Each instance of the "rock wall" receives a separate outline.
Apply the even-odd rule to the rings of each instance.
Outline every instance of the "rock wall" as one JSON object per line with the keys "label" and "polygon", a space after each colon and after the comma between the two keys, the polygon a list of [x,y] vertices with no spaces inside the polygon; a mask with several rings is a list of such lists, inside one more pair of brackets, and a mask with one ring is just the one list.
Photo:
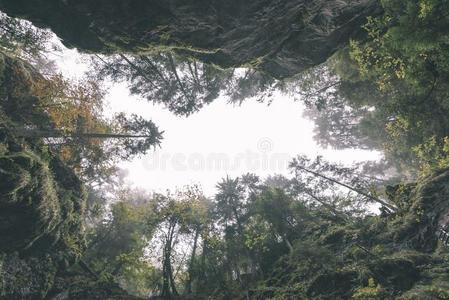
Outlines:
{"label": "rock wall", "polygon": [[309,67],[322,63],[338,49],[346,45],[349,39],[359,37],[367,16],[380,14],[382,12],[378,0],[253,0],[249,1],[233,0],[226,1],[214,0],[41,0],[0,0],[0,9],[12,16],[29,19],[39,26],[51,28],[63,41],[67,46],[93,52],[123,52],[142,53],[165,49],[173,49],[183,54],[190,55],[226,68],[244,66],[258,68],[278,78],[290,77]]}
{"label": "rock wall", "polygon": [[84,207],[86,198],[82,184],[72,171],[68,169],[55,157],[37,146],[15,138],[2,117],[2,123],[0,127],[0,235],[1,239],[0,248],[0,298],[11,299],[42,299],[50,288],[58,270],[74,264],[85,248],[83,224]]}

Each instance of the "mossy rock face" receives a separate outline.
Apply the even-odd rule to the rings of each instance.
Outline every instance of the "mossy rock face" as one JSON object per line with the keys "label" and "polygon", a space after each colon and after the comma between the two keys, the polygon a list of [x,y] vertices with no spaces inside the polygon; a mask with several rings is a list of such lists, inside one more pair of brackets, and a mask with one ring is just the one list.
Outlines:
{"label": "mossy rock face", "polygon": [[0,125],[0,178],[0,299],[43,299],[52,287],[57,271],[75,263],[85,249],[84,231],[83,227],[84,209],[86,198],[84,189],[80,181],[71,170],[67,169],[58,158],[52,155],[41,147],[16,138],[8,128],[7,119],[2,119]]}
{"label": "mossy rock face", "polygon": [[0,299],[18,299],[22,300],[31,299],[50,299],[91,300],[130,300],[141,299],[128,294],[115,283],[109,280],[103,279],[97,280],[93,278],[81,275],[73,276],[65,276],[63,272],[58,272],[58,268],[54,258],[50,255],[45,255],[40,257],[20,258],[16,253],[3,257],[0,267],[0,271],[3,274],[0,281]]}
{"label": "mossy rock face", "polygon": [[278,78],[288,77],[297,74],[306,68],[322,63],[336,51],[346,45],[350,38],[358,38],[364,31],[360,28],[366,21],[366,17],[380,14],[382,10],[378,1],[326,1],[285,0],[273,1],[256,0],[246,1],[237,0],[219,1],[191,0],[123,0],[119,1],[101,0],[1,0],[0,9],[10,15],[29,19],[37,25],[50,28],[69,46],[94,52],[121,52],[144,53],[170,49],[225,68],[251,65]]}
{"label": "mossy rock face", "polygon": [[420,278],[420,273],[412,261],[402,258],[386,258],[373,262],[369,267],[375,279],[384,286],[390,286],[397,292],[409,290]]}
{"label": "mossy rock face", "polygon": [[101,300],[105,299],[112,300],[136,300],[140,298],[129,295],[115,283],[106,279],[95,280],[91,278],[83,276],[69,276],[65,277],[56,277],[52,290],[48,294],[55,299],[77,299]]}
{"label": "mossy rock face", "polygon": [[[280,270],[260,290],[260,295],[273,295],[273,299],[387,299],[449,299],[449,258],[448,249],[439,244],[436,233],[440,222],[447,219],[449,208],[449,170],[441,170],[435,174],[421,179],[416,183],[398,186],[388,189],[388,195],[399,208],[398,212],[392,215],[368,217],[355,224],[332,224],[320,227],[315,234],[309,235],[313,251],[301,251],[301,244],[308,241],[298,242],[290,259],[286,259],[282,267],[284,271]],[[325,249],[331,256],[321,254],[318,249]],[[308,266],[306,262],[313,262]],[[296,298],[292,295],[301,295]],[[314,259],[318,254],[318,260]]]}
{"label": "mossy rock face", "polygon": [[397,298],[399,300],[449,300],[449,284],[446,282],[439,282],[441,283],[434,284],[422,285],[418,285],[411,290]]}
{"label": "mossy rock face", "polygon": [[401,247],[420,251],[430,253],[436,249],[438,242],[437,233],[438,227],[442,220],[447,217],[449,210],[449,170],[445,169],[439,171],[435,174],[419,180],[416,184],[408,185],[400,185],[389,190],[391,200],[396,203],[400,203],[400,210],[394,218],[388,221],[386,231],[381,234],[383,239],[392,241],[395,245],[402,245]]}
{"label": "mossy rock face", "polygon": [[309,299],[346,299],[350,298],[354,284],[357,280],[358,276],[357,272],[351,271],[338,271],[340,272],[335,272],[323,274],[316,277],[311,283],[307,291],[307,295]]}
{"label": "mossy rock face", "polygon": [[[41,76],[27,63],[0,52],[0,195],[0,253],[9,254],[17,251],[23,259],[31,255],[35,257],[50,253],[59,258],[54,260],[65,265],[72,263],[81,253],[85,246],[83,225],[84,209],[86,198],[84,187],[73,171],[67,168],[57,157],[53,155],[37,140],[28,141],[17,137],[15,133],[16,124],[27,125],[27,121],[38,122],[42,117],[37,120],[33,117],[33,111],[28,108],[34,103],[27,100],[31,96],[31,87]],[[17,115],[17,111],[24,112]],[[37,116],[43,114],[35,112]]]}
{"label": "mossy rock face", "polygon": [[29,148],[24,141],[20,144],[7,129],[3,128],[1,134],[4,138],[0,142],[4,147],[5,151],[0,157],[0,235],[2,239],[0,246],[0,252],[9,253],[16,251],[25,252],[29,250],[45,252],[59,242],[67,243],[66,239],[72,239],[75,235],[80,241],[83,231],[81,219],[83,215],[85,196],[81,183],[71,171],[64,168],[57,158],[51,156],[47,153],[48,159],[43,159],[44,153],[37,153]]}
{"label": "mossy rock face", "polygon": [[0,299],[43,299],[51,288],[57,271],[57,267],[53,259],[49,254],[41,257],[32,257],[24,259],[20,258],[16,252],[3,258],[0,270]]}
{"label": "mossy rock face", "polygon": [[2,179],[2,184],[0,184],[0,234],[4,242],[0,246],[0,251],[6,253],[31,247],[34,242],[45,234],[53,231],[61,221],[61,208],[58,202],[58,197],[52,176],[49,171],[46,165],[30,155],[30,153],[23,152],[13,154],[9,153],[0,158],[0,172]]}
{"label": "mossy rock face", "polygon": [[[23,61],[13,57],[0,51],[0,108],[7,118],[12,121],[22,125],[39,124],[48,123],[49,117],[39,108],[39,99],[33,95],[33,90],[37,82],[44,79],[35,68]],[[32,109],[29,107],[35,107]]]}

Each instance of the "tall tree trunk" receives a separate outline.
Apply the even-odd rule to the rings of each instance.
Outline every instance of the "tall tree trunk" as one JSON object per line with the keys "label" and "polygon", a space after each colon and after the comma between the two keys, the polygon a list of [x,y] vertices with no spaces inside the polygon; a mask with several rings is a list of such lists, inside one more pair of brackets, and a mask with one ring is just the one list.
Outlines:
{"label": "tall tree trunk", "polygon": [[293,251],[293,247],[291,243],[285,234],[283,235],[283,239],[288,248],[290,253],[294,252]]}
{"label": "tall tree trunk", "polygon": [[172,299],[173,294],[171,289],[173,285],[172,281],[173,277],[171,265],[171,254],[173,238],[176,225],[176,223],[170,222],[167,234],[165,241],[163,253],[163,286],[161,296],[165,299]]}
{"label": "tall tree trunk", "polygon": [[192,294],[192,287],[193,271],[193,267],[195,259],[197,244],[199,237],[200,232],[200,228],[198,227],[195,232],[195,234],[193,246],[190,260],[189,264],[188,273],[188,279],[186,285],[186,290],[188,294]]}
{"label": "tall tree trunk", "polygon": [[167,89],[168,87],[169,89],[170,83],[165,77],[161,71],[159,69],[148,57],[144,56],[141,56],[139,57],[145,61],[147,65],[149,65],[151,69],[155,72],[164,83]]}
{"label": "tall tree trunk", "polygon": [[166,247],[164,247],[163,256],[163,262],[162,264],[163,270],[162,274],[163,278],[163,283],[161,295],[163,299],[170,299],[171,297],[169,279],[170,281],[169,276],[167,260],[167,251]]}
{"label": "tall tree trunk", "polygon": [[339,211],[334,207],[325,201],[321,199],[316,196],[311,192],[305,191],[305,193],[311,197],[313,199],[328,209],[338,218],[344,221],[346,221],[350,218],[344,213]]}
{"label": "tall tree trunk", "polygon": [[78,263],[83,270],[88,274],[95,279],[99,280],[99,275],[89,267],[87,263],[82,259],[81,258],[78,262]]}
{"label": "tall tree trunk", "polygon": [[302,170],[312,174],[315,176],[320,177],[334,183],[344,187],[353,191],[370,199],[380,204],[393,211],[397,211],[397,208],[392,205],[389,204],[384,201],[369,194],[361,190],[357,189],[342,182],[336,180],[314,171],[298,165],[297,167]]}
{"label": "tall tree trunk", "polygon": [[[168,267],[170,282],[171,289],[172,291],[172,295],[176,297],[180,295],[179,294],[177,290],[176,285],[175,279],[173,275],[173,268],[171,264],[171,260],[169,257],[168,262]],[[171,251],[170,252],[171,254]]]}
{"label": "tall tree trunk", "polygon": [[47,138],[95,138],[99,139],[130,138],[147,138],[151,136],[147,135],[139,135],[125,134],[103,133],[88,132],[84,133],[80,132],[68,133],[61,130],[54,129],[54,130],[27,129],[22,128],[16,128],[15,131],[18,136],[24,137]]}
{"label": "tall tree trunk", "polygon": [[162,297],[165,299],[171,299],[179,295],[176,288],[175,280],[173,274],[173,269],[171,263],[171,255],[173,244],[173,240],[177,223],[176,221],[171,221],[169,227],[164,247],[163,260],[163,282]]}
{"label": "tall tree trunk", "polygon": [[149,83],[151,84],[153,88],[157,89],[158,88],[148,76],[144,70],[136,65],[128,59],[125,55],[121,54],[119,54],[120,57],[127,62],[129,66],[137,72],[137,74],[143,78]]}
{"label": "tall tree trunk", "polygon": [[179,86],[181,91],[186,99],[193,102],[194,100],[187,92],[182,81],[181,80],[178,74],[174,61],[173,57],[171,53],[168,53],[167,56],[168,56],[171,69],[171,70],[175,77],[178,85]]}

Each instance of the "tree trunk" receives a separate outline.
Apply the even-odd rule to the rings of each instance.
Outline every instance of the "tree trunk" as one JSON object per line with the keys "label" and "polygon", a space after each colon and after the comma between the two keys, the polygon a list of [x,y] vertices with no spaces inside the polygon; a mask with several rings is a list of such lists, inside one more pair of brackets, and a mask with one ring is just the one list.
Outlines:
{"label": "tree trunk", "polygon": [[78,263],[81,268],[88,274],[92,277],[97,280],[99,279],[99,275],[89,267],[87,263],[84,260],[80,259]]}
{"label": "tree trunk", "polygon": [[293,251],[293,247],[291,243],[287,237],[286,236],[285,234],[283,237],[284,241],[286,244],[288,248],[290,253],[294,252]]}
{"label": "tree trunk", "polygon": [[171,299],[175,296],[179,296],[177,291],[173,274],[173,271],[171,263],[171,254],[176,226],[176,222],[171,222],[169,226],[167,235],[164,247],[163,256],[163,282],[162,297],[165,299]]}
{"label": "tree trunk", "polygon": [[149,83],[154,87],[152,88],[157,88],[157,87],[153,82],[147,75],[146,72],[129,60],[125,55],[121,54],[119,54],[120,57],[127,62],[129,66],[133,69],[142,77]]}
{"label": "tree trunk", "polygon": [[176,81],[181,91],[186,99],[193,102],[193,100],[187,92],[182,81],[181,80],[179,76],[174,62],[173,57],[171,53],[167,53],[168,57],[172,73],[173,73],[176,79]]}
{"label": "tree trunk", "polygon": [[350,186],[346,184],[324,175],[314,171],[298,165],[297,167],[302,170],[312,174],[315,176],[320,177],[334,183],[344,187],[353,191],[370,199],[380,204],[393,211],[397,211],[397,208],[389,204],[382,200],[370,195],[363,191]]}
{"label": "tree trunk", "polygon": [[172,235],[173,228],[172,224],[170,224],[166,238],[163,251],[163,260],[162,264],[163,270],[163,284],[161,296],[165,299],[171,299],[172,293],[171,295],[170,288],[170,271],[171,265],[170,267],[171,245],[172,239],[173,233]]}
{"label": "tree trunk", "polygon": [[[173,274],[173,269],[171,264],[171,260],[169,258],[168,260],[168,269],[169,273],[170,283],[172,294],[172,295],[176,297],[179,296],[179,293],[177,292],[176,285]],[[171,251],[170,252],[171,254]]]}
{"label": "tree trunk", "polygon": [[156,65],[154,65],[152,61],[148,57],[144,56],[140,56],[140,60],[141,59],[145,61],[147,65],[149,65],[151,69],[155,72],[164,83],[167,89],[168,88],[170,87],[170,83],[161,72]]}
{"label": "tree trunk", "polygon": [[200,228],[197,228],[195,232],[194,242],[188,270],[188,280],[186,284],[186,288],[187,294],[192,294],[192,288],[193,266],[195,258],[196,253],[197,243],[199,238]]}
{"label": "tree trunk", "polygon": [[145,135],[120,134],[108,133],[96,133],[92,132],[80,133],[75,132],[73,133],[67,133],[57,129],[53,130],[28,129],[27,129],[17,128],[15,130],[17,136],[23,137],[46,138],[95,138],[99,139],[122,138],[147,138],[151,136]]}
{"label": "tree trunk", "polygon": [[339,211],[334,207],[328,203],[314,195],[313,193],[306,191],[304,192],[311,197],[313,199],[328,209],[337,217],[344,221],[346,221],[350,218],[344,213]]}
{"label": "tree trunk", "polygon": [[163,283],[161,295],[163,299],[170,299],[171,297],[169,280],[169,275],[167,265],[167,251],[165,247],[164,249],[163,258],[164,256],[163,263],[163,270],[162,274],[163,278]]}

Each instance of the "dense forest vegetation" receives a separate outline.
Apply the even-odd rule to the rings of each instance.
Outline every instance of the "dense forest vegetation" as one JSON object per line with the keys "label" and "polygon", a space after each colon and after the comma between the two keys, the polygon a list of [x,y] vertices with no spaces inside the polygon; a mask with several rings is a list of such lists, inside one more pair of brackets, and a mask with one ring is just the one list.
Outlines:
{"label": "dense forest vegetation", "polygon": [[[445,0],[336,0],[222,1],[178,0],[170,1],[0,0],[0,113],[0,299],[430,299],[449,299],[449,2]],[[118,163],[150,152],[161,145],[164,133],[151,119],[120,113],[110,116],[103,114],[107,82],[126,82],[131,93],[166,107],[173,115],[190,116],[217,99],[238,105],[251,99],[268,104],[275,100],[275,91],[287,94],[305,105],[304,116],[314,121],[316,141],[323,147],[378,150],[384,155],[381,161],[343,166],[318,157],[297,156],[289,165],[291,176],[273,175],[265,179],[250,173],[217,182],[215,196],[207,196],[195,185],[164,193],[151,193],[125,185]],[[81,78],[72,80],[59,72],[51,56],[59,51],[53,31],[67,47],[75,47],[89,56],[89,71]]]}

